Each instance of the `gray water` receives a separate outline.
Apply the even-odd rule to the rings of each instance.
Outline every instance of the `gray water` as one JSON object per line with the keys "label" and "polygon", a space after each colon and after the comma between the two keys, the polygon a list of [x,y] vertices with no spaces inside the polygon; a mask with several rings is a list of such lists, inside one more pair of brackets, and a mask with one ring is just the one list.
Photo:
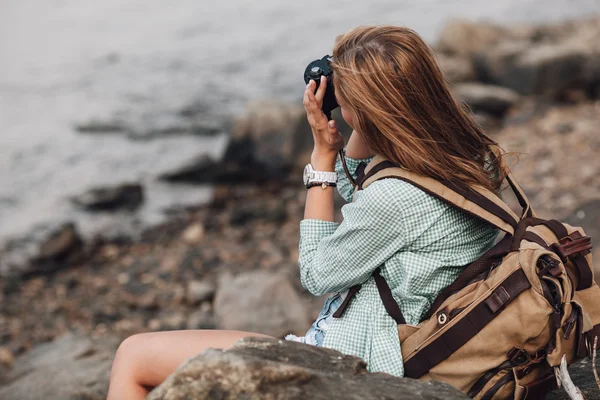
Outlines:
{"label": "gray water", "polygon": [[[303,88],[301,75],[306,63],[331,51],[334,36],[360,24],[403,24],[416,30],[431,43],[447,19],[455,17],[502,22],[554,21],[600,12],[600,0],[513,0],[481,1],[433,0],[391,0],[310,2],[262,0],[170,0],[0,0],[0,238],[23,234],[35,227],[66,219],[76,220],[83,233],[104,232],[110,227],[146,225],[162,221],[165,210],[206,201],[212,190],[208,187],[158,183],[155,176],[203,153],[218,158],[224,150],[227,131],[211,136],[181,134],[190,123],[219,127],[225,117],[239,113],[248,100],[269,97],[298,102]],[[67,198],[92,186],[138,180],[146,186],[147,202],[134,214],[85,214],[71,205]],[[92,121],[125,123],[131,130],[127,133],[85,134],[75,131],[74,126]],[[196,109],[192,119],[180,115],[181,110]]]}

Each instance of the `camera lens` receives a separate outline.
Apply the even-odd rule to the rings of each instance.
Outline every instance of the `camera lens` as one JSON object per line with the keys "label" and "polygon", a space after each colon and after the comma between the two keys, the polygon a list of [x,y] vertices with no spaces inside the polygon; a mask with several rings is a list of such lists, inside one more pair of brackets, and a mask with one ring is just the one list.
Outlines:
{"label": "camera lens", "polygon": [[321,68],[316,66],[311,69],[311,77],[314,78],[319,78],[322,74],[323,72]]}

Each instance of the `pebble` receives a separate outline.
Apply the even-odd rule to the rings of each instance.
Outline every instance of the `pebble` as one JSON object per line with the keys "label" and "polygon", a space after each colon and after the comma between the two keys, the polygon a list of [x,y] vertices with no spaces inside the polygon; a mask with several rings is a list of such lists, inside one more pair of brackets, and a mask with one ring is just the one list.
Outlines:
{"label": "pebble", "polygon": [[203,239],[205,235],[205,229],[203,225],[199,223],[194,223],[187,228],[182,234],[182,238],[186,243],[191,245],[199,243]]}
{"label": "pebble", "polygon": [[214,296],[216,289],[214,283],[206,281],[193,280],[189,282],[187,286],[186,299],[190,305],[194,305],[199,304],[205,301],[211,300]]}
{"label": "pebble", "polygon": [[130,282],[130,275],[126,273],[120,273],[118,276],[117,280],[120,285],[125,285]]}
{"label": "pebble", "polygon": [[0,365],[2,365],[8,367],[12,367],[12,366],[14,362],[14,356],[12,352],[9,348],[5,347],[0,347]]}

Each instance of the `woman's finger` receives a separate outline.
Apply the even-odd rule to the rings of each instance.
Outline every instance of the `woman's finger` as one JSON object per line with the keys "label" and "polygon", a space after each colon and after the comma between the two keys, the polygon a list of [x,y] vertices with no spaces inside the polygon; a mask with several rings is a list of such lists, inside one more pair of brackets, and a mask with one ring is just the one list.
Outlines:
{"label": "woman's finger", "polygon": [[323,75],[322,74],[319,86],[315,95],[316,101],[320,104],[322,104],[326,91],[327,83],[327,78]]}
{"label": "woman's finger", "polygon": [[304,105],[306,110],[308,111],[308,107],[310,102],[309,96],[310,86],[311,86],[310,82],[309,82],[306,87],[303,96],[303,105]]}
{"label": "woman's finger", "polygon": [[330,120],[328,123],[328,141],[329,143],[333,143],[337,142],[339,134],[337,124],[335,120]]}
{"label": "woman's finger", "polygon": [[328,130],[330,134],[334,134],[337,133],[337,125],[335,120],[330,120],[328,123]]}
{"label": "woman's finger", "polygon": [[314,93],[314,84],[312,80],[307,87],[305,91],[305,104],[304,102],[305,107],[308,112],[312,112],[316,111],[319,107],[316,101]]}

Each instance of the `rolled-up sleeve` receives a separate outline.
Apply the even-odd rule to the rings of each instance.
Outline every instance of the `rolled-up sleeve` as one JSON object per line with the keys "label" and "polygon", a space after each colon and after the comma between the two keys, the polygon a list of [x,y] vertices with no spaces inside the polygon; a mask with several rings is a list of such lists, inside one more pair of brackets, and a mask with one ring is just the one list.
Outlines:
{"label": "rolled-up sleeve", "polygon": [[[337,189],[340,195],[348,202],[352,202],[352,197],[354,190],[354,186],[347,176],[343,167],[342,161],[339,155],[338,156],[336,162],[335,170],[338,174],[338,178]],[[361,162],[367,164],[371,161],[373,157],[364,159],[356,159],[350,158],[346,156],[346,149],[344,149],[343,152],[349,172],[352,174],[353,179],[356,179],[356,170]]]}
{"label": "rolled-up sleeve", "polygon": [[358,192],[354,201],[342,207],[343,222],[340,224],[333,222],[311,219],[301,220],[300,227],[299,263],[302,286],[313,294],[317,295],[344,290],[368,280],[374,270],[404,246],[402,219],[402,210],[394,199],[389,189],[391,183],[385,180],[375,182],[366,189]]}

